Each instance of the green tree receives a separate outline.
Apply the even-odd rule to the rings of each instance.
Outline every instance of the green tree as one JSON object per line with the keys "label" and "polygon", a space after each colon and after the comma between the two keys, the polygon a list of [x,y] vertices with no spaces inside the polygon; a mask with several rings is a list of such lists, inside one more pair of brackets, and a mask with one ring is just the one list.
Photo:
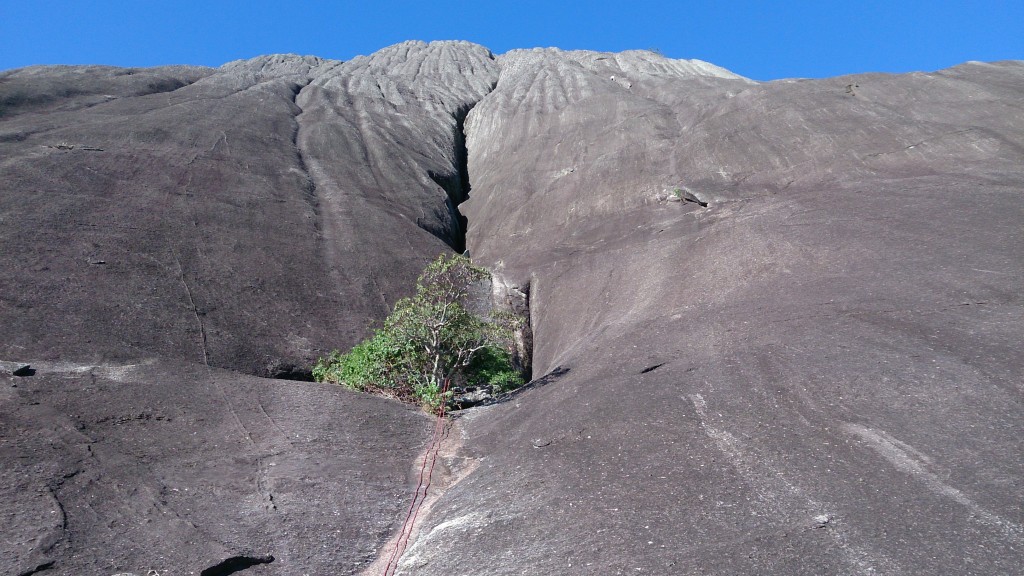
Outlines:
{"label": "green tree", "polygon": [[450,400],[456,387],[483,385],[502,391],[521,385],[522,379],[512,366],[509,348],[517,320],[511,314],[495,313],[486,318],[470,311],[471,290],[491,276],[487,270],[473,264],[466,256],[442,255],[430,264],[418,278],[415,295],[397,302],[380,330],[346,354],[335,352],[319,361],[313,371],[316,380],[336,382],[351,388],[418,402],[429,410],[437,411]]}

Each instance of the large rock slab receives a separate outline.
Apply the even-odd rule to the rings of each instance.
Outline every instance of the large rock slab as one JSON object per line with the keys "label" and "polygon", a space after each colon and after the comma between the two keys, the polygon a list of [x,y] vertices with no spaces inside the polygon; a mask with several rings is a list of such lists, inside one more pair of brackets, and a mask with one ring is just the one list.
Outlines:
{"label": "large rock slab", "polygon": [[125,365],[87,365],[64,362],[31,362],[32,376],[0,375],[0,516],[5,520],[0,569],[4,574],[26,574],[43,567],[61,574],[171,573],[196,575],[233,558],[273,562],[253,565],[252,574],[353,573],[376,556],[405,507],[412,460],[419,451],[429,419],[420,412],[390,401],[349,392],[332,385],[262,379],[208,367],[155,360]]}
{"label": "large rock slab", "polygon": [[463,189],[464,146],[461,141],[461,117],[495,82],[498,69],[487,49],[466,43],[428,44],[411,42],[347,63],[295,56],[263,57],[214,69],[172,67],[147,70],[86,67],[45,67],[9,71],[0,76],[0,174],[1,266],[7,271],[0,283],[0,356],[125,361],[158,355],[272,376],[306,368],[327,349],[355,344],[397,299],[409,293],[421,267],[440,252],[462,244],[463,231],[453,204]]}
{"label": "large rock slab", "polygon": [[394,301],[411,292],[425,262],[463,243],[464,229],[454,205],[467,189],[461,124],[467,111],[495,82],[498,68],[487,49],[466,43],[409,42],[348,63],[296,56],[267,56],[211,68],[38,67],[0,74],[0,305],[0,360],[9,361],[0,402],[6,540],[0,572],[18,574],[51,569],[69,573],[120,572],[226,573],[251,561],[253,573],[354,573],[375,557],[408,508],[412,462],[425,440],[425,416],[399,403],[354,396],[331,386],[264,380],[240,374],[299,378],[324,351],[350,346],[366,335]]}
{"label": "large rock slab", "polygon": [[756,83],[700,61],[673,61],[649,52],[516,51],[497,57],[473,44],[408,42],[344,63],[310,57],[270,56],[210,68],[43,67],[0,73],[0,221],[0,359],[29,362],[4,364],[0,401],[7,572],[204,570],[236,557],[252,573],[356,572],[393,536],[408,502],[410,462],[425,441],[423,416],[392,402],[354,396],[328,386],[266,380],[238,374],[294,375],[325,350],[357,342],[437,252],[467,245],[476,260],[497,270],[501,286],[529,293],[536,382],[504,403],[463,412],[448,490],[426,512],[399,571],[414,574],[616,574],[620,573],[811,574],[1014,573],[1024,560],[1024,472],[1022,392],[1024,221],[1024,64],[970,63],[933,74],[879,75]]}
{"label": "large rock slab", "polygon": [[409,574],[485,573],[490,574],[740,574],[1013,573],[1024,560],[1022,405],[1024,313],[1019,287],[1024,279],[1024,121],[1017,103],[1024,99],[1024,64],[968,64],[934,74],[882,75],[753,84],[713,70],[665,64],[656,72],[636,73],[658,59],[651,55],[550,51],[507,53],[498,87],[476,106],[467,122],[472,199],[462,207],[470,222],[469,245],[474,257],[530,289],[536,374],[561,374],[508,402],[466,414],[464,453],[477,467],[441,499],[403,566]]}

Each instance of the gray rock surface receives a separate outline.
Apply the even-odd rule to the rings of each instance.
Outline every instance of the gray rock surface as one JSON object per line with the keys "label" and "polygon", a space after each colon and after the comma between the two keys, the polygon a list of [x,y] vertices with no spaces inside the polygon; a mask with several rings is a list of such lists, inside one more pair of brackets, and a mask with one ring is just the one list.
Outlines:
{"label": "gray rock surface", "polygon": [[[459,125],[467,107],[493,84],[497,70],[487,49],[463,43],[407,43],[346,64],[309,57],[273,56],[227,64],[220,69],[174,67],[146,70],[44,66],[0,74],[0,261],[7,272],[0,280],[0,359],[14,371],[28,363],[39,372],[30,378],[4,376],[2,456],[5,491],[0,514],[12,528],[0,558],[0,573],[20,574],[41,567],[63,573],[163,570],[196,574],[232,558],[276,558],[246,569],[254,573],[353,573],[375,555],[402,519],[414,457],[426,441],[424,417],[399,403],[353,397],[331,387],[261,380],[217,368],[264,376],[300,376],[321,353],[358,342],[396,299],[409,293],[423,265],[463,237],[449,194],[462,194]],[[147,366],[144,376],[105,381],[103,373],[139,363]]]}
{"label": "gray rock surface", "polygon": [[[478,469],[443,497],[405,565],[409,574],[451,574],[468,563],[485,574],[766,574],[1014,573],[1024,560],[1022,364],[1017,348],[1024,339],[1021,292],[1024,279],[1024,65],[971,63],[935,74],[881,75],[758,84],[688,69],[639,74],[650,55],[532,52],[505,54],[499,86],[474,109],[467,122],[473,197],[462,207],[470,223],[468,242],[476,259],[531,287],[535,374],[568,367],[562,378],[466,419],[467,456],[480,459]],[[709,204],[666,202],[677,188]]]}
{"label": "gray rock surface", "polygon": [[178,362],[153,361],[121,365],[84,365],[67,362],[40,362],[31,377],[0,376],[0,516],[4,524],[4,539],[0,543],[3,574],[24,574],[47,563],[58,574],[168,573],[197,575],[232,558],[274,559],[249,569],[252,574],[350,573],[374,558],[406,506],[407,478],[429,420],[423,414],[390,401],[349,392],[333,385],[270,380]]}
{"label": "gray rock surface", "polygon": [[451,244],[461,247],[463,233],[448,194],[461,194],[458,119],[495,82],[497,70],[487,49],[465,43],[435,45],[410,42],[346,63],[296,56],[263,57],[225,65],[222,69],[162,68],[145,71],[67,67],[16,70],[0,75],[0,101],[5,105],[0,132],[3,269],[18,272],[0,278],[0,356],[56,359],[67,356],[124,361],[158,354],[268,376],[310,362],[331,348],[352,346],[368,333],[368,324],[384,316],[392,302],[407,294],[424,263]]}
{"label": "gray rock surface", "polygon": [[[535,382],[503,403],[467,410],[457,420],[461,441],[446,490],[432,506],[401,563],[405,574],[1010,574],[1024,564],[1024,435],[1021,289],[1024,284],[1024,63],[970,63],[935,73],[755,83],[703,62],[669,60],[650,52],[516,51],[497,57],[473,44],[408,42],[344,63],[310,57],[270,56],[209,68],[43,67],[0,73],[0,305],[0,452],[5,490],[0,516],[11,527],[0,572],[198,572],[234,558],[251,558],[248,574],[354,573],[377,553],[405,516],[413,458],[426,442],[423,417],[393,402],[354,396],[332,387],[256,378],[300,373],[320,353],[357,342],[438,251],[462,248],[467,217],[466,243],[476,261],[495,268],[503,286],[529,293]],[[28,363],[36,374],[12,375]]]}

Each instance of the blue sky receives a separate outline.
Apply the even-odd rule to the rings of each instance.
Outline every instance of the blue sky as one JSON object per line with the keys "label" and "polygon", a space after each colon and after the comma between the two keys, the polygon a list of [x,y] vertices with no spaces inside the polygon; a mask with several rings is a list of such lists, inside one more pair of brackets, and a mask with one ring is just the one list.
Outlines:
{"label": "blue sky", "polygon": [[787,77],[823,77],[862,72],[932,71],[970,60],[1024,59],[1024,1],[928,2],[866,0],[789,2],[656,1],[652,0],[571,2],[522,0],[516,2],[431,0],[403,1],[250,0],[245,2],[174,0],[0,0],[0,70],[34,64],[107,64],[127,66],[170,64],[218,65],[231,60],[272,53],[300,53],[345,60],[405,40],[465,39],[483,44],[496,53],[536,46],[613,51],[654,48],[671,57],[703,59],[759,81]]}

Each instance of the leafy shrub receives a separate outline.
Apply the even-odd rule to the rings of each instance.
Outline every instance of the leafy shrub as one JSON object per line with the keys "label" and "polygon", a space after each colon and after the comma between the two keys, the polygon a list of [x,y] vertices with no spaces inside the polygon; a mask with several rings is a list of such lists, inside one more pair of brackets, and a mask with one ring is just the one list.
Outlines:
{"label": "leafy shrub", "polygon": [[320,358],[311,372],[315,380],[340,384],[358,391],[381,392],[399,387],[394,369],[400,360],[402,348],[388,331],[378,330],[373,336],[357,345],[344,355],[335,350],[325,358]]}
{"label": "leafy shrub", "polygon": [[340,361],[342,356],[339,350],[335,349],[325,357],[320,357],[312,369],[311,374],[315,381],[337,383],[341,382],[339,372],[333,368]]}
{"label": "leafy shrub", "polygon": [[380,330],[345,354],[335,351],[318,361],[312,372],[316,380],[337,383],[350,388],[416,402],[433,412],[440,411],[452,398],[454,389],[470,386],[486,386],[496,393],[522,385],[522,378],[512,365],[511,354],[507,351],[517,319],[507,314],[496,314],[491,318],[481,318],[467,309],[470,289],[476,283],[490,277],[486,270],[471,263],[467,257],[442,255],[428,266],[419,277],[415,295],[398,301]]}
{"label": "leafy shrub", "polygon": [[523,385],[523,378],[519,371],[513,368],[511,355],[507,350],[493,346],[487,346],[476,354],[468,367],[466,377],[466,385],[476,387],[487,387],[492,394],[498,394],[515,389]]}

